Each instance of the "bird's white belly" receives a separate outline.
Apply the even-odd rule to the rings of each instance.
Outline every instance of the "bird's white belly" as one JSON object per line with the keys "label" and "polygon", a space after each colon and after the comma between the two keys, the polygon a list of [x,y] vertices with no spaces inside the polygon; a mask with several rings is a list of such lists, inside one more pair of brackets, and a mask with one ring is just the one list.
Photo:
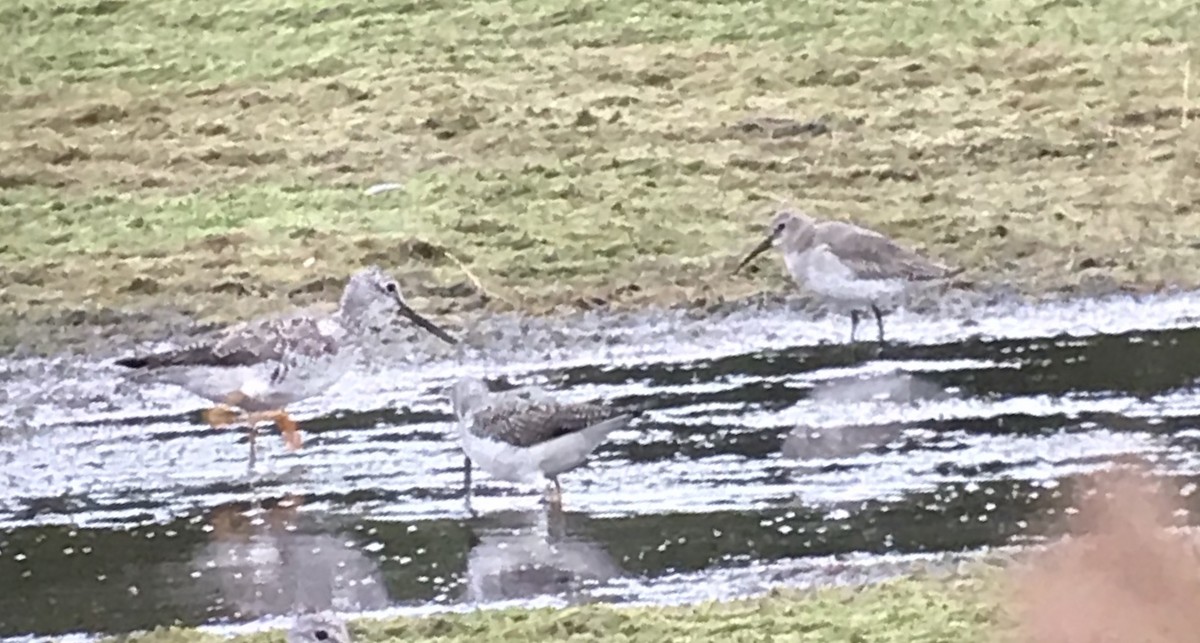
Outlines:
{"label": "bird's white belly", "polygon": [[245,396],[246,400],[241,406],[251,411],[260,411],[280,409],[291,403],[321,394],[338,382],[347,370],[348,358],[343,352],[336,356],[289,365],[276,379],[277,363],[238,367],[197,367],[173,372],[164,379],[215,403],[221,403],[233,396]]}
{"label": "bird's white belly", "polygon": [[196,366],[197,367],[175,368],[157,374],[161,380],[178,386],[196,395],[217,403],[222,403],[232,396],[242,392],[246,387],[259,394],[269,387],[270,371],[256,366],[234,367]]}
{"label": "bird's white belly", "polygon": [[460,423],[460,435],[463,449],[467,456],[482,469],[498,479],[520,483],[532,482],[540,477],[551,478],[572,470],[584,464],[593,450],[603,441],[609,432],[627,422],[627,418],[609,420],[584,430],[561,436],[526,447],[519,447],[473,434]]}
{"label": "bird's white belly", "polygon": [[896,279],[861,279],[823,245],[804,253],[788,257],[788,268],[794,277],[804,282],[810,290],[823,297],[850,305],[892,304],[904,293],[905,281]]}
{"label": "bird's white belly", "polygon": [[264,398],[279,401],[279,406],[322,394],[341,379],[346,370],[337,366],[333,360],[324,360],[310,368],[291,369],[279,382],[273,384],[269,393]]}
{"label": "bird's white belly", "polygon": [[532,482],[542,475],[539,458],[534,448],[520,448],[506,443],[475,435],[460,424],[460,437],[463,450],[472,462],[493,477],[510,482],[519,483],[527,483]]}

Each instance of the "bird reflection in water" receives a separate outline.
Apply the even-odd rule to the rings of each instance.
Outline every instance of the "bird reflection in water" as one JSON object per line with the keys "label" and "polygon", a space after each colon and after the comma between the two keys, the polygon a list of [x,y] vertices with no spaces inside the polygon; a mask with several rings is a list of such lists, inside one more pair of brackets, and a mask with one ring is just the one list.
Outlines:
{"label": "bird reflection in water", "polygon": [[[809,397],[818,413],[824,408],[844,410],[857,405],[863,413],[856,413],[855,417],[875,419],[886,416],[898,406],[916,407],[925,402],[942,401],[953,397],[953,393],[928,379],[901,372],[892,372],[866,377],[846,377],[823,382],[814,387]],[[848,458],[879,449],[890,449],[905,437],[906,433],[920,428],[921,421],[894,420],[881,422],[855,421],[829,426],[797,425],[784,439],[781,450],[784,457],[800,460],[828,460]]]}
{"label": "bird reflection in water", "polygon": [[192,560],[194,590],[216,598],[209,612],[237,619],[251,619],[269,615],[298,614],[297,627],[312,618],[324,619],[328,627],[311,627],[314,633],[323,632],[329,637],[341,639],[337,618],[332,612],[355,612],[382,608],[388,604],[387,595],[377,564],[344,536],[316,531],[321,525],[296,511],[304,498],[290,495],[273,502],[267,500],[257,507],[238,501],[219,506],[209,514],[210,540]]}
{"label": "bird reflection in water", "polygon": [[504,512],[489,514],[486,518],[490,525],[476,528],[476,543],[468,554],[464,601],[471,603],[483,603],[551,596],[563,599],[570,604],[596,602],[601,599],[591,591],[623,575],[624,571],[601,545],[578,534],[579,529],[568,530],[568,514],[550,507],[524,512]]}

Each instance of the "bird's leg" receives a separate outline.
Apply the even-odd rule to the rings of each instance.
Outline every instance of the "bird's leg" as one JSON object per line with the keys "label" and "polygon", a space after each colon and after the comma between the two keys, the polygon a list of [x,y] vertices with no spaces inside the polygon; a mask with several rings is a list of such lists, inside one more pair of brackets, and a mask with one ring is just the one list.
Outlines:
{"label": "bird's leg", "polygon": [[240,414],[237,410],[226,406],[222,405],[205,410],[202,414],[204,420],[212,427],[217,428],[227,426],[236,423],[239,418]]}
{"label": "bird's leg", "polygon": [[472,505],[472,493],[473,489],[472,474],[472,463],[469,457],[464,454],[463,479],[463,493],[466,509],[469,515],[473,517],[477,515]]}
{"label": "bird's leg", "polygon": [[852,323],[850,337],[850,343],[855,343],[856,330],[859,323],[860,317],[860,312],[856,309],[852,309],[850,312],[851,321]]}
{"label": "bird's leg", "polygon": [[871,309],[877,321],[878,335],[878,340],[880,344],[883,344],[885,340],[884,334],[883,319],[884,313],[879,309],[877,305],[872,304]]}
{"label": "bird's leg", "polygon": [[202,415],[205,421],[211,426],[215,428],[226,426],[236,423],[242,414],[236,407],[245,401],[247,396],[239,390],[227,395],[222,403],[204,411]]}
{"label": "bird's leg", "polygon": [[251,415],[248,419],[249,462],[248,467],[252,474],[256,463],[256,438],[258,420]]}
{"label": "bird's leg", "polygon": [[257,422],[270,421],[275,423],[282,433],[286,445],[292,450],[298,449],[302,444],[302,438],[299,432],[298,424],[288,416],[288,415],[283,409],[253,413],[248,416],[248,421]]}
{"label": "bird's leg", "polygon": [[464,454],[463,471],[463,495],[469,500],[472,490],[472,463],[469,457]]}
{"label": "bird's leg", "polygon": [[550,507],[561,511],[562,507],[562,497],[561,486],[556,476],[550,479],[552,484],[547,490],[547,501]]}
{"label": "bird's leg", "polygon": [[464,455],[463,464],[463,495],[469,504],[472,489],[472,463],[469,456]]}
{"label": "bird's leg", "polygon": [[562,540],[566,533],[566,523],[560,497],[559,502],[549,503],[546,509],[546,534],[547,540],[552,542]]}

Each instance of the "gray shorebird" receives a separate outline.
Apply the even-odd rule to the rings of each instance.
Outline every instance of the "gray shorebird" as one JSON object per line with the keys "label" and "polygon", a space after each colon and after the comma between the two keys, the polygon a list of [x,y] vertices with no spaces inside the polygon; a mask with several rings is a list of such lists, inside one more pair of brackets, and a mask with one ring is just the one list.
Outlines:
{"label": "gray shorebird", "polygon": [[465,454],[464,492],[470,500],[472,462],[498,479],[516,483],[531,483],[542,477],[551,483],[549,499],[551,506],[561,507],[561,487],[557,476],[580,466],[611,432],[628,426],[636,412],[618,410],[606,404],[589,402],[567,403],[556,401],[545,393],[525,391],[490,392],[483,380],[476,378],[462,378],[453,385],[449,396],[457,419],[461,446]]}
{"label": "gray shorebird", "polygon": [[286,634],[286,643],[351,643],[351,638],[346,625],[342,619],[329,612],[302,614],[297,617],[293,625]]}
{"label": "gray shorebird", "polygon": [[284,412],[287,405],[321,393],[337,382],[354,364],[353,341],[363,335],[370,323],[384,313],[399,314],[451,345],[457,341],[407,305],[397,283],[379,268],[372,266],[351,275],[344,289],[338,309],[331,314],[309,312],[250,320],[207,335],[183,347],[115,360],[115,364],[139,372],[147,380],[176,385],[218,405],[205,411],[204,418],[213,427],[227,426],[242,421],[249,425],[251,466],[255,456],[255,428],[261,422],[274,421],[292,450],[301,445],[297,424]]}
{"label": "gray shorebird", "polygon": [[886,309],[898,305],[911,284],[950,277],[957,272],[903,247],[879,233],[848,223],[836,221],[817,221],[801,212],[783,209],[772,219],[767,236],[735,267],[735,273],[772,246],[780,247],[787,270],[794,279],[829,301],[850,308],[852,343],[860,320],[860,310],[871,310],[877,323],[879,341],[884,342],[883,317]]}

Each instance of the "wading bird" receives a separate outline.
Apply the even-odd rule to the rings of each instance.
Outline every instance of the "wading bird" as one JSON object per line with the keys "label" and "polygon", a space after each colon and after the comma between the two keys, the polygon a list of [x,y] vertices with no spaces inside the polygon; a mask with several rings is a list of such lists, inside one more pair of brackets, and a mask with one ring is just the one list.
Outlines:
{"label": "wading bird", "polygon": [[781,250],[786,268],[795,281],[804,284],[818,295],[836,305],[849,307],[851,320],[850,342],[854,341],[861,310],[871,310],[877,324],[879,342],[884,342],[883,318],[886,309],[898,305],[911,284],[946,278],[957,272],[906,249],[881,234],[852,224],[836,221],[817,221],[801,212],[783,209],[772,219],[767,236],[735,267],[735,273],[774,245]]}
{"label": "wading bird", "polygon": [[557,401],[543,393],[520,391],[492,393],[480,378],[462,378],[452,386],[450,398],[458,423],[461,446],[466,456],[464,479],[465,494],[469,502],[471,490],[471,468],[473,463],[496,478],[516,483],[531,483],[542,477],[552,483],[549,494],[550,506],[561,507],[561,488],[557,476],[583,464],[591,453],[614,431],[628,426],[636,412],[619,410],[603,403],[585,402],[570,403]]}
{"label": "wading bird", "polygon": [[452,345],[456,340],[407,305],[397,283],[379,268],[372,266],[351,275],[344,289],[338,310],[330,314],[308,312],[279,317],[259,318],[208,334],[183,347],[115,360],[115,364],[135,371],[148,380],[175,385],[218,404],[204,413],[205,420],[213,427],[227,426],[242,421],[249,425],[251,467],[255,457],[255,428],[260,422],[275,421],[290,449],[299,448],[301,441],[297,425],[284,410],[287,405],[324,392],[353,367],[355,359],[352,343],[367,329],[371,321],[385,314],[398,314]]}

